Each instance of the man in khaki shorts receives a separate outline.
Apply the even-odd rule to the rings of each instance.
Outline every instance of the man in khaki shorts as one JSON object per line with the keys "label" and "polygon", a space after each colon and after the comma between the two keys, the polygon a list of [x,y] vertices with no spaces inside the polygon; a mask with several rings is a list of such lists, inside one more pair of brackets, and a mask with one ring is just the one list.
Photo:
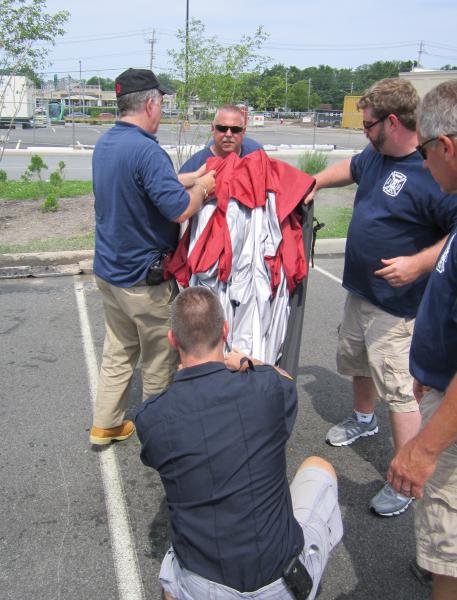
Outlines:
{"label": "man in khaki shorts", "polygon": [[[422,498],[416,503],[415,519],[418,565],[433,573],[433,600],[455,600],[457,596],[457,294],[457,227],[454,227],[432,273],[418,312],[411,348],[410,367],[415,380],[414,389],[423,419],[422,431],[401,448],[391,463],[388,478],[393,487],[405,494]],[[457,81],[447,81],[437,86],[424,97],[418,116],[419,150],[424,160],[424,166],[428,169],[444,191],[457,195]]]}
{"label": "man in khaki shorts", "polygon": [[[348,292],[343,318],[339,331],[337,363],[339,373],[353,378],[353,414],[329,430],[326,439],[333,446],[346,446],[361,437],[370,436],[379,431],[374,409],[376,397],[387,401],[396,452],[419,431],[421,417],[414,396],[408,366],[409,351],[415,316],[427,282],[427,275],[433,267],[449,231],[457,220],[457,202],[443,194],[429,173],[423,169],[421,156],[416,150],[417,141],[415,112],[420,98],[410,82],[400,79],[385,79],[376,83],[364,93],[357,106],[363,111],[364,131],[370,143],[360,154],[331,166],[316,176],[316,189],[357,183],[358,187],[346,245],[343,285]],[[384,516],[398,515],[409,506],[412,497],[398,492],[386,483],[370,502],[371,511]],[[305,201],[314,198],[312,193]]]}

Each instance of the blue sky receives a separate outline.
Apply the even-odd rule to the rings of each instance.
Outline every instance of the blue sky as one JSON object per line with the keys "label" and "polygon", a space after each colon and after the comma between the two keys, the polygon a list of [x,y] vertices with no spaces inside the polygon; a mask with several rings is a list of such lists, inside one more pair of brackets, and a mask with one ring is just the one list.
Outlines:
{"label": "blue sky", "polygon": [[[238,42],[242,35],[253,33],[260,24],[269,35],[262,52],[271,58],[271,64],[280,63],[301,68],[323,64],[335,67],[354,67],[379,60],[402,59],[418,59],[419,44],[423,39],[422,65],[426,68],[436,68],[449,63],[457,66],[457,42],[455,34],[457,19],[457,0],[367,0],[363,3],[346,0],[261,0],[189,0],[189,15],[203,21],[208,35],[216,35],[222,43]],[[56,73],[60,76],[71,75],[78,79],[80,60],[83,79],[96,75],[113,78],[128,66],[148,67],[150,58],[150,38],[155,28],[155,37],[153,71],[166,72],[170,67],[167,50],[176,46],[175,30],[185,27],[186,0],[170,0],[166,2],[135,0],[119,3],[82,0],[67,4],[71,15],[65,36],[59,39],[49,55],[53,65],[47,68],[49,79]],[[48,10],[53,13],[63,8],[62,0],[47,0]]]}

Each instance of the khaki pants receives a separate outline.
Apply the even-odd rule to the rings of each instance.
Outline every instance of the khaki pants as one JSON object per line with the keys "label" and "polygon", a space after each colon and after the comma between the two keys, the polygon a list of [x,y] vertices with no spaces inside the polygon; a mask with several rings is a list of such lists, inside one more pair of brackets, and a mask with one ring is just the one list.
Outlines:
{"label": "khaki pants", "polygon": [[177,366],[177,353],[168,345],[167,334],[170,324],[170,305],[177,292],[177,287],[174,281],[166,282],[156,286],[137,286],[129,288],[121,288],[111,285],[98,277],[95,279],[102,294],[105,316],[106,334],[94,412],[93,426],[104,428],[111,428],[121,424],[128,404],[128,393],[131,380],[140,355],[143,386],[143,400],[162,391],[170,382]]}

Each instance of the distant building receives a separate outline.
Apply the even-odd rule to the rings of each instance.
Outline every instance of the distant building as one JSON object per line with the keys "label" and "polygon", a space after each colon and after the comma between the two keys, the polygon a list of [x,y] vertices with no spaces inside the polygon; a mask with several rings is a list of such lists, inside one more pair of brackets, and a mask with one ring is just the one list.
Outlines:
{"label": "distant building", "polygon": [[414,86],[421,97],[437,85],[445,81],[457,79],[457,70],[428,70],[417,68],[410,72],[399,73],[399,76],[404,79],[408,80]]}
{"label": "distant building", "polygon": [[[103,107],[108,108],[117,106],[115,91],[110,91],[102,90],[99,85],[89,85],[69,77],[65,77],[54,81],[46,82],[40,89],[36,89],[34,94],[37,107],[45,106],[52,100],[57,100],[62,102],[65,106],[74,110],[83,110],[90,107]],[[164,97],[164,102],[163,106],[164,112],[169,111],[175,108],[175,96],[167,96]]]}

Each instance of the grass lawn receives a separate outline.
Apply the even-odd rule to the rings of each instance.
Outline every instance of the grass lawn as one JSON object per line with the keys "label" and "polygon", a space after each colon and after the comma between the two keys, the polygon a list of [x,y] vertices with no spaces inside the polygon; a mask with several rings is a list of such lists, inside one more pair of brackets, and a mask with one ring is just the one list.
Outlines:
{"label": "grass lawn", "polygon": [[352,215],[352,207],[319,206],[318,200],[315,205],[315,215],[319,222],[325,223],[325,227],[318,232],[318,239],[326,238],[345,238],[347,235],[347,231]]}
{"label": "grass lawn", "polygon": [[26,244],[8,245],[0,244],[0,254],[19,253],[44,252],[79,250],[90,250],[94,248],[94,233],[90,233],[82,236],[75,236],[67,238],[51,238],[44,240],[39,240]]}
{"label": "grass lawn", "polygon": [[35,200],[46,196],[54,190],[59,198],[73,197],[86,195],[92,192],[92,181],[68,180],[64,180],[58,188],[52,187],[49,182],[43,181],[35,181],[25,182],[13,180],[0,182],[0,198],[6,200]]}

